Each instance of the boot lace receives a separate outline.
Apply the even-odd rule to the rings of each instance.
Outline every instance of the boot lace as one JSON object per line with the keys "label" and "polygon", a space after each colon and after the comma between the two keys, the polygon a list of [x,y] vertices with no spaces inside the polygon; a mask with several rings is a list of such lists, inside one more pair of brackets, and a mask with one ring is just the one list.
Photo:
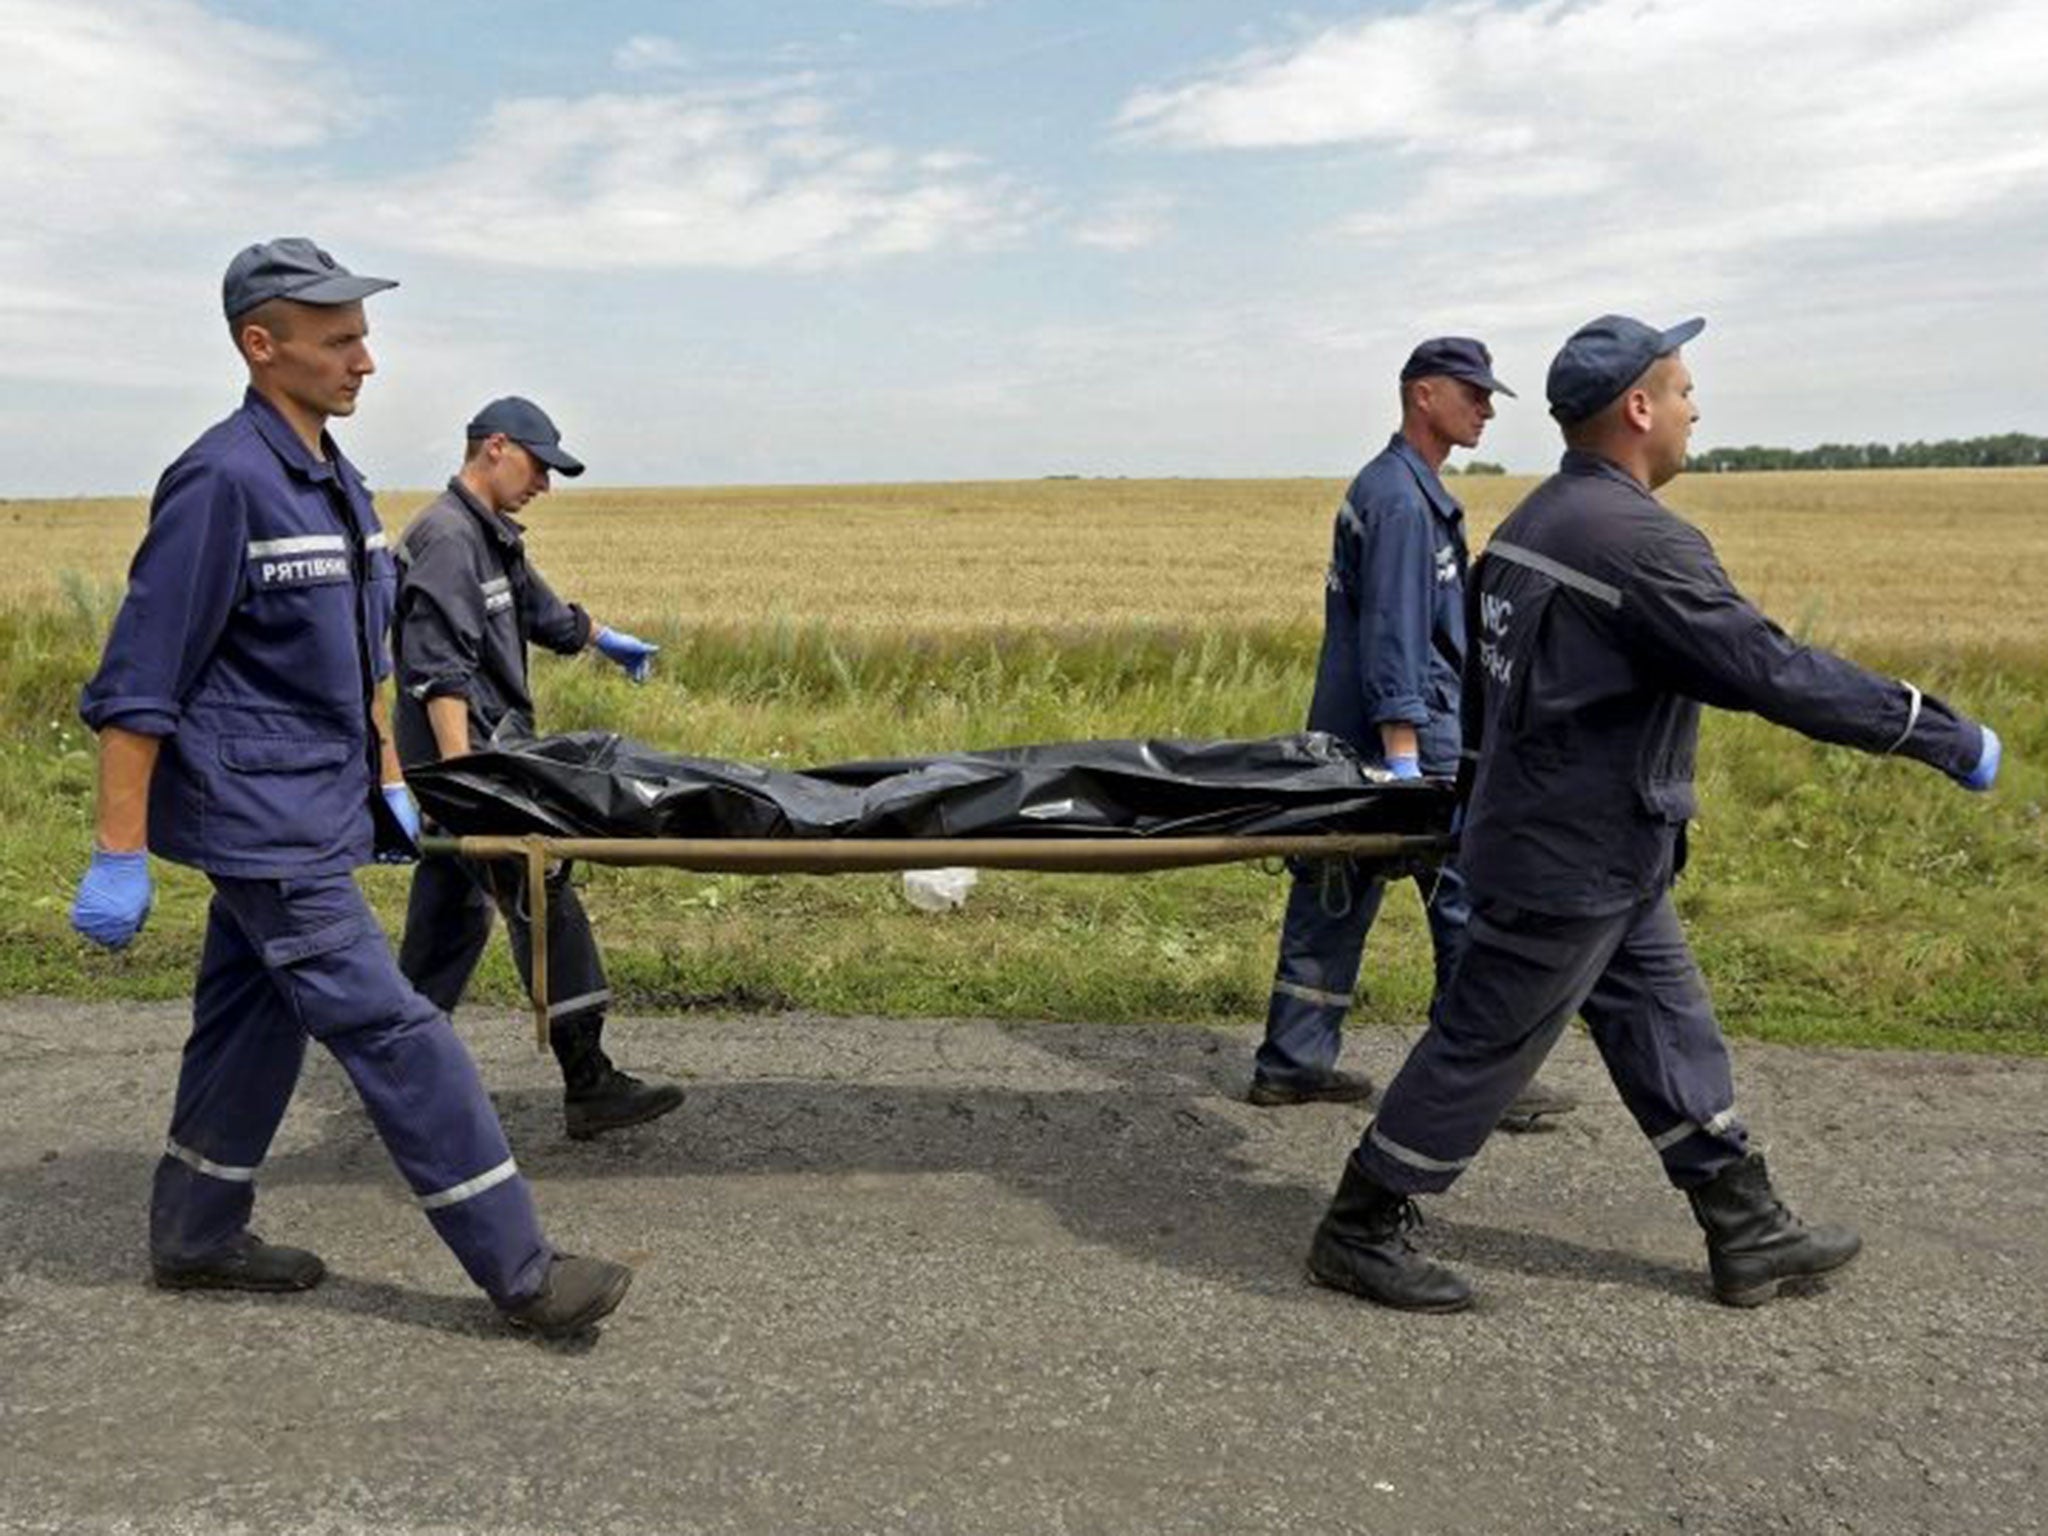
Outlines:
{"label": "boot lace", "polygon": [[1387,1209],[1382,1219],[1383,1241],[1398,1242],[1403,1249],[1416,1252],[1416,1246],[1408,1234],[1418,1232],[1427,1224],[1422,1210],[1411,1197],[1402,1196],[1396,1204]]}

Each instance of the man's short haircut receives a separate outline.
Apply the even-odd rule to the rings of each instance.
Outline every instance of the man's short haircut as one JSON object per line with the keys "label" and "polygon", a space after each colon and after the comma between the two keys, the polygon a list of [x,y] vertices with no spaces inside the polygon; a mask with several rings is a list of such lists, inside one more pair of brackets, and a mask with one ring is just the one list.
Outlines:
{"label": "man's short haircut", "polygon": [[1649,391],[1659,370],[1679,355],[1674,350],[1655,359],[1613,399],[1589,417],[1561,428],[1564,441],[1569,448],[1584,450],[1605,440],[1610,424],[1619,416],[1629,395],[1639,389]]}
{"label": "man's short haircut", "polygon": [[1589,451],[1605,439],[1607,422],[1616,407],[1611,403],[1592,416],[1577,422],[1561,426],[1562,439],[1568,448],[1582,452]]}
{"label": "man's short haircut", "polygon": [[284,299],[273,299],[264,302],[238,315],[228,323],[232,340],[238,352],[243,352],[242,339],[244,328],[253,325],[262,326],[274,339],[283,340],[289,339],[292,331],[292,305]]}
{"label": "man's short haircut", "polygon": [[1472,381],[1449,374],[1433,373],[1402,381],[1400,385],[1400,401],[1404,411],[1411,406],[1423,385],[1430,384],[1440,389],[1451,386],[1459,386],[1471,390],[1481,390],[1481,386]]}

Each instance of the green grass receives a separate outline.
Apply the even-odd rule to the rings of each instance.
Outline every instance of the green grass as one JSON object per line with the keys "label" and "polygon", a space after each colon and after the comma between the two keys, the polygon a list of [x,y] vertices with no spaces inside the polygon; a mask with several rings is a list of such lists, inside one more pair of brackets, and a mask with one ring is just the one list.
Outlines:
{"label": "green grass", "polygon": [[[1710,715],[1702,751],[1702,812],[1679,902],[1730,1031],[1780,1040],[2048,1053],[2048,777],[2048,656],[2012,646],[1978,652],[1922,647],[1860,658],[1907,675],[2000,725],[2010,766],[1994,796],[1967,796],[1921,767],[1817,746],[1753,719]],[[1285,882],[1271,869],[1237,866],[1132,878],[986,873],[964,912],[932,917],[908,908],[893,876],[767,879],[591,868],[586,893],[626,1006],[648,1009],[798,1007],[841,1013],[1131,1020],[1251,1020],[1262,1015]],[[665,648],[655,682],[638,690],[592,659],[536,661],[540,712],[553,729],[614,728],[675,750],[785,764],[1107,735],[1259,735],[1296,728],[1310,687],[1317,635],[1302,625],[1191,632],[1135,628],[928,633],[836,632],[773,620],[647,629]],[[113,592],[74,582],[61,601],[0,610],[0,992],[167,999],[187,994],[207,895],[201,877],[158,864],[159,901],[148,931],[130,952],[107,957],[70,935],[65,912],[89,842],[93,742],[74,717],[77,689],[95,662]],[[1410,1024],[1422,1015],[1429,984],[1427,943],[1415,901],[1396,893],[1371,941],[1364,1018]],[[405,872],[373,869],[362,878],[394,931],[405,896]],[[509,1006],[517,999],[501,943],[479,978],[480,995]]]}

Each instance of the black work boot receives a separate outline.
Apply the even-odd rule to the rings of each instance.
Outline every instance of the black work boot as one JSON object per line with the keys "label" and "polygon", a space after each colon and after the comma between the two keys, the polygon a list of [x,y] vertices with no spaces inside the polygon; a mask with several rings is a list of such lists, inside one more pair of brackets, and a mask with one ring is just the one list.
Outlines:
{"label": "black work boot", "polygon": [[1412,1199],[1381,1187],[1348,1159],[1337,1191],[1312,1238],[1307,1271],[1315,1283],[1355,1294],[1390,1308],[1426,1312],[1455,1312],[1470,1307],[1473,1297],[1470,1287],[1459,1275],[1418,1252],[1406,1234],[1422,1222]]}
{"label": "black work boot", "polygon": [[1578,1098],[1568,1092],[1548,1085],[1540,1080],[1532,1080],[1509,1105],[1499,1121],[1500,1128],[1513,1133],[1525,1133],[1539,1129],[1544,1120],[1568,1114],[1578,1107]]}
{"label": "black work boot", "polygon": [[1849,1263],[1860,1252],[1861,1240],[1853,1231],[1837,1226],[1806,1227],[1775,1197],[1762,1154],[1754,1153],[1721,1169],[1709,1183],[1686,1191],[1695,1216],[1706,1235],[1714,1293],[1723,1304],[1745,1307],[1760,1305],[1776,1295],[1782,1282],[1826,1274]]}
{"label": "black work boot", "polygon": [[599,1044],[604,1020],[601,1011],[556,1021],[551,1030],[551,1044],[562,1071],[565,1087],[565,1130],[570,1139],[587,1140],[606,1132],[648,1122],[675,1110],[685,1099],[681,1086],[665,1082],[646,1082],[616,1068]]}
{"label": "black work boot", "polygon": [[326,1267],[318,1256],[307,1250],[265,1243],[251,1232],[243,1231],[223,1250],[196,1260],[175,1261],[153,1259],[151,1276],[156,1287],[169,1290],[216,1289],[261,1292],[290,1292],[310,1289],[323,1279]]}
{"label": "black work boot", "polygon": [[1371,1077],[1331,1068],[1310,1077],[1292,1080],[1277,1080],[1255,1075],[1247,1094],[1248,1103],[1263,1107],[1288,1106],[1319,1102],[1336,1103],[1366,1102],[1374,1095],[1375,1085]]}
{"label": "black work boot", "polygon": [[603,1133],[648,1122],[667,1114],[683,1104],[684,1090],[677,1084],[658,1081],[649,1083],[606,1064],[605,1074],[594,1083],[565,1092],[565,1129],[570,1139],[587,1140]]}
{"label": "black work boot", "polygon": [[564,1338],[586,1331],[610,1314],[619,1305],[631,1283],[633,1271],[626,1265],[597,1258],[558,1254],[551,1260],[538,1293],[524,1303],[500,1309],[509,1324],[545,1338]]}

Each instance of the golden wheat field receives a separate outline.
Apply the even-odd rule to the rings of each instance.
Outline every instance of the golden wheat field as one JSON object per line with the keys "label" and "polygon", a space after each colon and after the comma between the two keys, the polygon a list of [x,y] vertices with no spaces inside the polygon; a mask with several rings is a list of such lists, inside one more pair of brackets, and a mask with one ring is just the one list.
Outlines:
{"label": "golden wheat field", "polygon": [[[859,632],[1112,628],[1131,624],[1205,628],[1320,622],[1320,577],[1341,480],[1070,480],[837,487],[568,490],[533,505],[527,518],[535,559],[559,588],[619,624],[740,626],[780,618]],[[1840,644],[1943,650],[1967,646],[2022,653],[2048,647],[2034,604],[2048,585],[2048,469],[1826,472],[1682,477],[1666,490],[1666,502],[1707,529],[1737,583],[1782,621]],[[58,597],[67,571],[100,582],[118,580],[143,525],[143,501],[0,502],[7,554],[0,601],[33,603]],[[1527,477],[1458,477],[1450,482],[1469,507],[1475,548],[1532,481]],[[387,493],[379,504],[394,530],[425,501],[425,493]]]}

